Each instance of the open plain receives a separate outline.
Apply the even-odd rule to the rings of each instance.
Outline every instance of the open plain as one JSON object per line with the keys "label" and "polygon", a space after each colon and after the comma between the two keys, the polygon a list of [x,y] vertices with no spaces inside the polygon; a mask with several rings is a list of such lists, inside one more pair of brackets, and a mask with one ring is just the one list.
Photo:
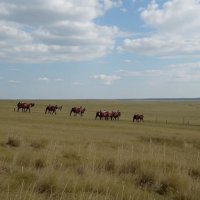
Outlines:
{"label": "open plain", "polygon": [[[0,199],[35,200],[56,199],[54,200],[74,199],[87,200],[85,199],[100,200],[193,200],[198,200],[200,196],[200,101],[196,100],[179,101],[171,100],[164,101],[120,100],[26,100],[26,102],[34,102],[35,106],[31,108],[31,112],[13,112],[18,102],[13,100],[0,100]],[[96,111],[104,109],[110,111],[120,110],[121,114],[119,120],[95,120]],[[82,117],[69,115],[70,109],[74,106],[84,106],[87,110]],[[58,110],[56,115],[45,114],[45,109],[48,104],[63,106],[62,111]],[[132,116],[138,113],[144,115],[144,122],[133,123]]]}

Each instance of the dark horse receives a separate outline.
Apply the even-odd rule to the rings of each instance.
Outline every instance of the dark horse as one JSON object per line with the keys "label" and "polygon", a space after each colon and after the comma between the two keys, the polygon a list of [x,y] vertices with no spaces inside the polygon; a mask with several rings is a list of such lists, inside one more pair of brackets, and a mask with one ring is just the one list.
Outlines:
{"label": "dark horse", "polygon": [[48,114],[55,114],[56,116],[56,109],[58,109],[58,106],[57,105],[53,106],[52,105],[48,105],[45,110],[45,115],[48,111]]}
{"label": "dark horse", "polygon": [[80,116],[84,116],[83,115],[86,109],[84,107],[83,109],[81,105],[80,107],[75,107],[71,108],[70,115],[70,117],[73,112],[75,117],[78,113]]}
{"label": "dark horse", "polygon": [[27,112],[27,109],[30,113],[30,108],[34,106],[36,104],[32,103],[19,102],[17,105],[17,113],[21,108],[22,110],[22,112]]}
{"label": "dark horse", "polygon": [[98,117],[100,120],[104,118],[106,120],[110,119],[108,118],[111,117],[111,113],[110,113],[107,111],[100,111],[102,110],[96,112],[95,121]]}
{"label": "dark horse", "polygon": [[117,118],[119,120],[120,115],[121,117],[121,112],[120,111],[114,112],[112,110],[111,117],[110,115],[111,120],[114,119],[116,120]]}
{"label": "dark horse", "polygon": [[134,114],[133,119],[133,123],[134,121],[139,122],[143,122],[144,120],[143,121],[144,117],[145,116],[138,114]]}

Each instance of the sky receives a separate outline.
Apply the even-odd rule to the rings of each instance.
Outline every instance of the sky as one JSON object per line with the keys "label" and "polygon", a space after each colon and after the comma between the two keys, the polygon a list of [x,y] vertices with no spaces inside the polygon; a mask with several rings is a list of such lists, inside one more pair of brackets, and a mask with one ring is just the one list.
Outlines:
{"label": "sky", "polygon": [[111,99],[166,98],[196,98],[200,96],[200,0],[72,0],[0,0],[0,99]]}

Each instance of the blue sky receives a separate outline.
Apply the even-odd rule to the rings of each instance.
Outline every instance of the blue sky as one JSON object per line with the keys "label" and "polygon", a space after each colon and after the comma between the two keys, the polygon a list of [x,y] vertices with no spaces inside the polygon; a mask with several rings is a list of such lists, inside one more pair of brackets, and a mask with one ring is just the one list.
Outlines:
{"label": "blue sky", "polygon": [[0,99],[83,99],[92,98],[99,99],[122,98],[185,98],[200,97],[200,1],[196,0],[155,0],[149,1],[143,0],[30,0],[0,0]]}

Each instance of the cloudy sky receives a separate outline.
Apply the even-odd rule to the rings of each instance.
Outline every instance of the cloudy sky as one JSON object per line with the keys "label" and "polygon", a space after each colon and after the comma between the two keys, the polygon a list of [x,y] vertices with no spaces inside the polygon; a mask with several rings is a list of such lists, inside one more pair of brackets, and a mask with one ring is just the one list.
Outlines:
{"label": "cloudy sky", "polygon": [[82,99],[93,98],[167,98],[200,97],[200,0],[86,0],[0,0],[0,99],[71,99],[78,98]]}

